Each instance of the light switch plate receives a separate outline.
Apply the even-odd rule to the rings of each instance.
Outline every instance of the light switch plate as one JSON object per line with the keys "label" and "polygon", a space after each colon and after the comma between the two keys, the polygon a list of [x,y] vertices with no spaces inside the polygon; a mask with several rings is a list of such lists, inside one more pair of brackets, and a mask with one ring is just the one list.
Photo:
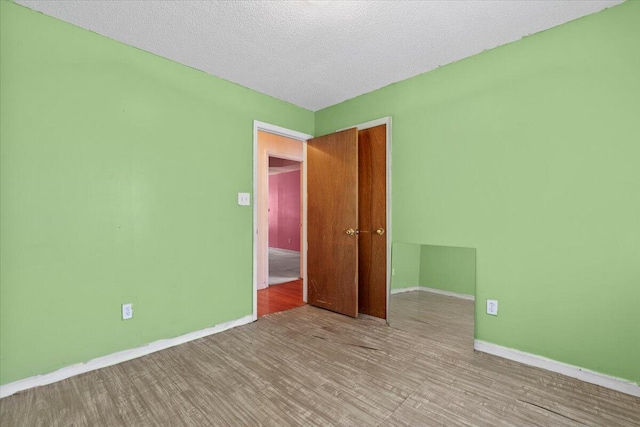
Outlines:
{"label": "light switch plate", "polygon": [[250,193],[238,193],[238,205],[243,206],[249,206],[250,204]]}

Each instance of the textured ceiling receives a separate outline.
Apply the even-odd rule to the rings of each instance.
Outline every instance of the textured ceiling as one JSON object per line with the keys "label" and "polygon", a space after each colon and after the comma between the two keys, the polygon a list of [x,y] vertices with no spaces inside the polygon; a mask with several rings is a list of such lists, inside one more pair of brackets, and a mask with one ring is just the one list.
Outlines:
{"label": "textured ceiling", "polygon": [[305,108],[315,111],[404,79],[620,3],[623,0],[515,1],[165,1],[103,1],[99,0],[45,1],[16,0],[20,4],[111,38],[184,64]]}

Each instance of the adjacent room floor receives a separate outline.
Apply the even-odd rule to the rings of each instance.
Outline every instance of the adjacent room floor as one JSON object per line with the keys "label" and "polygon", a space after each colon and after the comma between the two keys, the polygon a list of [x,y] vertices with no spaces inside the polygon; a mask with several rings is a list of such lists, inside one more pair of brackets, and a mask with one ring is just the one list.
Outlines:
{"label": "adjacent room floor", "polygon": [[268,258],[269,260],[269,270],[268,287],[258,291],[258,317],[273,313],[287,310],[304,305],[303,298],[303,285],[300,276],[300,253],[295,251],[286,250],[274,248],[269,248]]}
{"label": "adjacent room floor", "polygon": [[423,292],[392,295],[392,327],[367,319],[354,319],[309,306],[266,316],[256,322],[110,367],[30,390],[0,400],[0,424],[4,426],[71,425],[146,426],[150,425],[281,426],[316,425],[383,426],[468,425],[615,426],[640,426],[640,399],[539,369],[471,350],[473,309],[472,302]]}
{"label": "adjacent room floor", "polygon": [[258,300],[258,318],[265,315],[288,310],[304,305],[303,298],[303,287],[302,280],[299,279],[294,281],[286,283],[274,285],[262,290],[258,290],[257,294]]}
{"label": "adjacent room floor", "polygon": [[269,248],[268,255],[269,276],[268,280],[268,284],[271,285],[284,283],[300,279],[300,252],[274,248]]}

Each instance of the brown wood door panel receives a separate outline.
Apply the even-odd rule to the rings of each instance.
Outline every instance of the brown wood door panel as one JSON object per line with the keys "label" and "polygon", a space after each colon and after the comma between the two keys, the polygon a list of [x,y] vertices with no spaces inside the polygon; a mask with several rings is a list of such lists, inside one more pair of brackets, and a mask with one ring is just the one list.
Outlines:
{"label": "brown wood door panel", "polygon": [[[358,264],[359,312],[384,319],[387,317],[387,288],[386,284],[387,266],[386,202],[386,124],[358,131],[358,159],[359,205],[358,220],[360,232],[358,242],[359,259]],[[380,235],[375,232],[379,229],[384,229],[385,233]]]}
{"label": "brown wood door panel", "polygon": [[345,230],[358,228],[358,131],[354,128],[348,130],[312,139],[307,142],[307,208],[308,250],[307,254],[308,296],[309,304],[354,317],[358,317],[358,235],[347,235]]}

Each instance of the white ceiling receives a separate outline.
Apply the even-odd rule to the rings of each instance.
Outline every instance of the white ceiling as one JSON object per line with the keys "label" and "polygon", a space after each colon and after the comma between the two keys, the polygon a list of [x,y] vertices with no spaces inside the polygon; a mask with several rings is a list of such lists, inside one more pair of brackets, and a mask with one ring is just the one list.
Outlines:
{"label": "white ceiling", "polygon": [[315,111],[421,73],[623,2],[615,0],[410,1],[126,1],[104,0],[41,1],[15,0],[20,4],[111,38],[184,64],[302,107]]}

